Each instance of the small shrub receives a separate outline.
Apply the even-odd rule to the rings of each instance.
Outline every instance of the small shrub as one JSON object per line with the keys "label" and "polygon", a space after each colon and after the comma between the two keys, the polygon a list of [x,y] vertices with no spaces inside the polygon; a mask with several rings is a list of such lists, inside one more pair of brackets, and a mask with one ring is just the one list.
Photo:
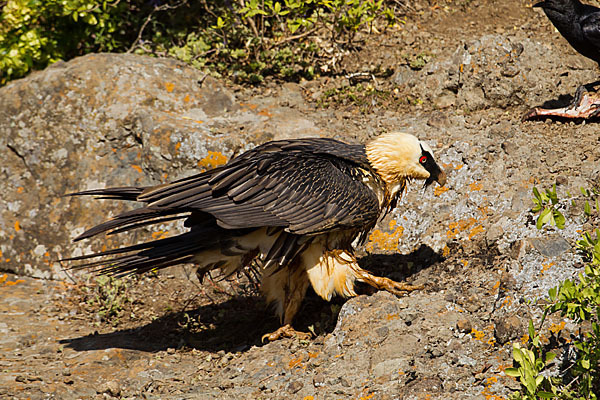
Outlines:
{"label": "small shrub", "polygon": [[[565,399],[597,399],[600,388],[600,229],[596,228],[594,233],[584,232],[576,247],[583,253],[586,264],[584,270],[576,279],[567,279],[548,291],[549,305],[545,308],[540,327],[547,315],[557,313],[563,318],[568,318],[579,326],[579,333],[573,339],[572,344],[576,352],[574,359],[566,361],[571,364],[561,366],[561,377],[550,379],[541,375],[553,357],[549,353],[545,355],[539,341],[539,337],[534,333],[532,320],[529,325],[530,342],[527,349],[521,349],[518,344],[514,344],[513,360],[519,367],[507,369],[505,374],[518,378],[522,389],[513,395],[512,399],[530,399],[559,397]],[[538,219],[538,229],[553,218],[556,222],[555,206],[559,204],[555,188],[542,194],[534,188],[534,213],[543,210]],[[585,200],[584,207],[584,218],[589,218],[600,211],[598,204],[599,193],[596,189],[591,191],[582,189],[582,194]],[[551,216],[540,222],[542,214]],[[597,204],[594,211],[589,204]],[[564,218],[561,213],[562,221],[564,227]],[[560,228],[558,221],[555,225]]]}

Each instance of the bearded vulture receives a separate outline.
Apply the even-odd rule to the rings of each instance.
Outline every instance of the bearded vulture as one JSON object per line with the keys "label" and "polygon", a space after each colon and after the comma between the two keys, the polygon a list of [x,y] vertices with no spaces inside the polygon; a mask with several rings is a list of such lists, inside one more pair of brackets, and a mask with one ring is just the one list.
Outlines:
{"label": "bearded vulture", "polygon": [[[104,199],[129,200],[143,203],[142,207],[121,214],[86,231],[74,240],[82,240],[104,232],[117,233],[152,224],[181,219],[189,230],[176,236],[68,259],[88,261],[73,268],[95,268],[96,272],[112,274],[118,276],[155,270],[182,263],[195,263],[200,280],[209,271],[218,268],[226,275],[257,264],[261,272],[261,290],[269,303],[273,303],[283,326],[275,332],[266,336],[269,340],[300,334],[290,326],[310,283],[318,295],[327,300],[335,294],[345,297],[355,296],[354,282],[358,281],[397,294],[419,288],[373,275],[358,266],[352,242],[364,243],[379,218],[394,207],[411,179],[422,179],[428,185],[435,181],[444,186],[447,177],[434,159],[430,146],[409,134],[395,132],[382,135],[365,145],[347,144],[336,140],[324,138],[293,139],[268,142],[231,159],[226,165],[166,184],[149,187],[121,187],[82,191],[70,195],[94,195]],[[88,259],[102,256],[112,256],[107,259],[92,261]]]}

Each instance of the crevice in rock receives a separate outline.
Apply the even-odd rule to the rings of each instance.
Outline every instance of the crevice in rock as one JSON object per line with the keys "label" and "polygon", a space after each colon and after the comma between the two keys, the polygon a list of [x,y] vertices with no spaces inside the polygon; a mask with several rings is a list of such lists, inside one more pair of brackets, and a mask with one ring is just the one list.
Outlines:
{"label": "crevice in rock", "polygon": [[25,157],[21,154],[18,151],[15,147],[9,144],[6,144],[7,148],[17,156],[23,163],[25,167],[35,179],[39,179],[36,173],[31,169],[27,162]]}

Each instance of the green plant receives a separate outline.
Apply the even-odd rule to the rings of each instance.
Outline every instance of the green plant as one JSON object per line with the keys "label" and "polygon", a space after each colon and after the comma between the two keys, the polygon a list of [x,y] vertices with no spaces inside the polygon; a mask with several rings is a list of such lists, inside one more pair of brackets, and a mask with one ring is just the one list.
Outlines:
{"label": "green plant", "polygon": [[557,393],[557,389],[551,380],[540,373],[548,367],[556,355],[550,352],[545,352],[541,343],[539,335],[536,334],[532,321],[530,319],[528,328],[529,338],[527,348],[521,347],[519,343],[513,343],[513,358],[518,365],[516,368],[507,368],[505,371],[506,375],[514,377],[518,379],[525,391],[524,395],[520,392],[516,393],[511,397],[514,399],[529,399],[534,400],[540,398],[551,398],[555,397]]}
{"label": "green plant", "polygon": [[137,24],[139,17],[138,13],[143,2],[111,0],[7,0],[0,9],[0,86],[9,80],[21,77],[33,69],[40,69],[60,59],[66,59],[93,51],[103,51],[126,50],[125,44],[131,40],[131,25]]}
{"label": "green plant", "polygon": [[536,213],[540,212],[536,221],[536,225],[537,229],[542,229],[544,225],[548,223],[560,229],[563,229],[565,224],[565,216],[558,210],[559,202],[556,190],[556,185],[553,185],[552,190],[547,189],[543,192],[538,191],[536,187],[533,188],[534,200],[533,198],[534,205],[532,212]]}
{"label": "green plant", "polygon": [[87,302],[98,307],[97,313],[102,321],[117,321],[120,314],[123,309],[125,303],[131,302],[128,296],[128,285],[124,279],[118,279],[111,276],[101,275],[96,278],[96,284],[94,287],[93,297]]}

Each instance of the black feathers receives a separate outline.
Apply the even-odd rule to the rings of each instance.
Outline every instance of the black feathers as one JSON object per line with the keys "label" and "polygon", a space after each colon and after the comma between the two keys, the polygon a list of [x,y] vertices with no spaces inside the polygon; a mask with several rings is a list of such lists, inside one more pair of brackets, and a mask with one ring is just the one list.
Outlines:
{"label": "black feathers", "polygon": [[560,33],[570,44],[576,51],[600,64],[600,8],[595,7],[583,4],[578,0],[545,0],[534,5],[534,7],[541,7],[547,16]]}

